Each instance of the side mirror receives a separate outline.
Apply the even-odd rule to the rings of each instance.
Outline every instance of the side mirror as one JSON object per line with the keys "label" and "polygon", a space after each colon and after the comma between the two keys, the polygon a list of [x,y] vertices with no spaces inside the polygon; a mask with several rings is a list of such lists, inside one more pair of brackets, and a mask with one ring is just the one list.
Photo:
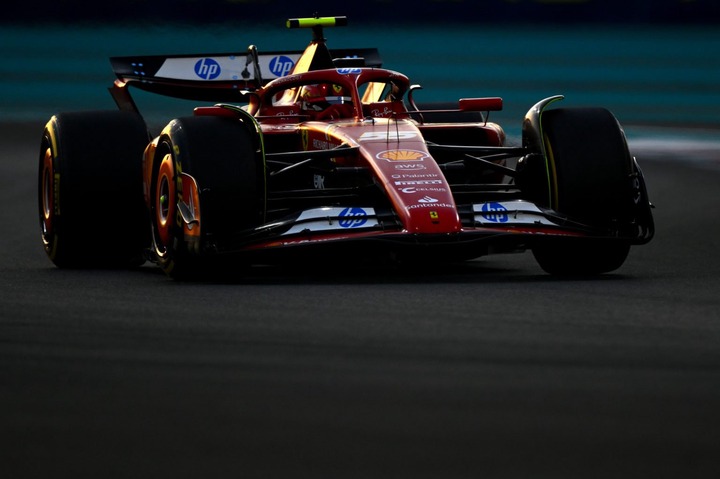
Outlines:
{"label": "side mirror", "polygon": [[485,98],[479,98],[459,99],[459,111],[501,111],[503,107],[503,100],[499,97],[489,97]]}

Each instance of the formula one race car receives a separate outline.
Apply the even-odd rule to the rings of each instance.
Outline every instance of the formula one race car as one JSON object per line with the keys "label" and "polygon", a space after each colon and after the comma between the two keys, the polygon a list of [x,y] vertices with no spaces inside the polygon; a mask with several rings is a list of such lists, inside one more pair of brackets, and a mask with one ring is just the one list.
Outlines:
{"label": "formula one race car", "polygon": [[[556,96],[539,101],[524,117],[521,146],[505,146],[505,133],[499,125],[488,121],[488,112],[502,109],[501,98],[461,98],[452,109],[420,108],[412,96],[417,89],[404,74],[381,68],[377,49],[329,50],[322,27],[346,24],[345,16],[288,20],[288,27],[311,27],[314,37],[304,52],[259,53],[255,45],[237,54],[128,57],[110,58],[117,78],[110,91],[120,111],[62,113],[52,117],[44,130],[39,161],[39,213],[44,249],[58,268],[134,266],[151,260],[174,278],[189,278],[211,268],[281,262],[317,254],[330,263],[334,255],[386,255],[408,262],[467,260],[489,254],[531,250],[542,269],[552,274],[601,274],[621,267],[631,246],[650,242],[655,230],[642,172],[629,151],[621,126],[609,111],[599,108],[548,108],[563,97]],[[129,87],[205,103],[186,117],[172,119],[154,139],[129,92]]]}

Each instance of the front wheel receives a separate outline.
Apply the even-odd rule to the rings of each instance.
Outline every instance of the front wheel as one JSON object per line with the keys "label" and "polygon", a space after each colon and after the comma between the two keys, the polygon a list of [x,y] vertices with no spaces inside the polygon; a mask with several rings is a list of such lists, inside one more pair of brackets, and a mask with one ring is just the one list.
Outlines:
{"label": "front wheel", "polygon": [[208,273],[215,273],[215,266],[221,266],[215,253],[218,243],[237,233],[254,227],[261,223],[265,214],[265,178],[264,159],[259,135],[239,120],[207,116],[196,116],[172,120],[161,136],[154,161],[150,203],[152,228],[152,241],[156,262],[169,276],[178,279],[193,279]]}
{"label": "front wheel", "polygon": [[617,270],[624,262],[630,249],[630,239],[623,239],[622,230],[635,221],[635,201],[638,194],[636,187],[638,175],[623,132],[614,116],[607,110],[599,108],[552,109],[542,114],[543,141],[545,149],[548,196],[544,205],[575,221],[598,231],[598,238],[576,238],[565,241],[540,241],[533,248],[534,255],[541,267],[550,274],[599,274]]}

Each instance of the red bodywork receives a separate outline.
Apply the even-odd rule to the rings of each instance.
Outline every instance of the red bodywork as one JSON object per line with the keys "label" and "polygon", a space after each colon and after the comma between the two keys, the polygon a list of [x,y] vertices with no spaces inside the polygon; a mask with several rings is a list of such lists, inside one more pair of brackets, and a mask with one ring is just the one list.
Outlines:
{"label": "red bodywork", "polygon": [[[252,95],[246,111],[256,117],[267,145],[280,144],[295,151],[331,150],[342,146],[356,148],[357,154],[333,158],[338,167],[364,167],[371,171],[376,183],[383,188],[402,226],[390,232],[418,235],[457,234],[463,229],[448,181],[426,146],[426,137],[444,130],[466,138],[476,138],[476,146],[501,147],[506,136],[500,126],[489,122],[433,124],[425,125],[413,119],[401,98],[409,88],[409,79],[396,71],[374,68],[353,68],[349,69],[331,69],[293,74],[273,81]],[[300,102],[275,102],[289,90],[298,90],[304,85],[314,85],[319,83],[338,85],[350,95],[351,103],[344,104],[341,118],[321,119],[324,112],[304,112]],[[296,239],[286,238],[255,244],[251,248],[285,245],[301,242],[342,239],[351,235],[336,233],[318,233]],[[459,111],[485,111],[502,109],[502,100],[497,97],[459,100]],[[238,110],[219,107],[197,107],[195,115],[235,116]],[[397,99],[372,98],[375,87],[390,83],[396,90]],[[353,237],[372,236],[389,233],[385,231],[351,232]]]}
{"label": "red bodywork", "polygon": [[[273,136],[300,134],[302,150],[330,150],[342,145],[360,148],[357,156],[335,159],[339,166],[355,167],[361,166],[370,168],[379,185],[383,186],[405,230],[411,233],[457,233],[461,228],[455,204],[445,177],[427,149],[422,131],[410,117],[401,100],[363,103],[359,95],[358,86],[373,82],[392,81],[402,92],[408,88],[408,78],[398,73],[380,69],[356,69],[346,73],[332,70],[310,72],[277,80],[260,92],[258,104],[251,104],[257,115],[268,143],[273,143]],[[268,98],[287,85],[295,85],[298,81],[325,82],[341,85],[351,93],[353,101],[352,117],[328,121],[307,121],[294,123],[298,119],[288,116],[284,122],[281,115],[264,122],[271,107],[264,108]],[[493,127],[476,126],[496,132]]]}

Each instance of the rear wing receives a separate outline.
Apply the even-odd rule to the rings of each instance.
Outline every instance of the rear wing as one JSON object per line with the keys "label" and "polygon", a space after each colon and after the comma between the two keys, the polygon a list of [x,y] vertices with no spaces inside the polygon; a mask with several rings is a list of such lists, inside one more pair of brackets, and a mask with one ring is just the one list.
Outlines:
{"label": "rear wing", "polygon": [[[245,101],[248,92],[258,89],[272,80],[290,74],[303,53],[302,51],[271,52],[258,53],[257,48],[252,44],[246,52],[236,53],[202,54],[155,56],[133,56],[111,57],[110,61],[117,80],[110,90],[118,105],[123,109],[121,102],[129,100],[127,91],[121,91],[130,86],[158,94],[195,101],[224,102]],[[329,50],[336,68],[355,66],[382,67],[379,51],[375,48],[359,48],[357,49],[339,49]]]}

